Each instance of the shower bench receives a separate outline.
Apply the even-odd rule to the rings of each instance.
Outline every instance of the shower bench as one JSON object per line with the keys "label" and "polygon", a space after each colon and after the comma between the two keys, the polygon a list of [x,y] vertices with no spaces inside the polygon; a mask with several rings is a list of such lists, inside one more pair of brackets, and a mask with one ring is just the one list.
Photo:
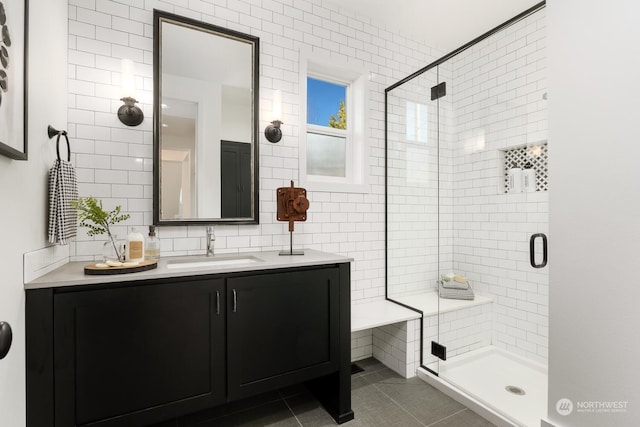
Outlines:
{"label": "shower bench", "polygon": [[[351,319],[352,349],[354,345],[354,341],[363,340],[372,342],[372,353],[375,358],[405,378],[416,376],[416,370],[419,365],[419,331],[421,314],[420,313],[388,300],[379,300],[371,302],[351,305]],[[366,353],[365,357],[371,355]]]}
{"label": "shower bench", "polygon": [[[481,330],[484,323],[489,322],[492,299],[477,295],[474,301],[447,299],[439,299],[436,292],[426,292],[426,293],[398,299],[400,303],[413,306],[422,313],[415,311],[389,300],[380,300],[351,306],[351,325],[352,349],[358,347],[358,340],[371,341],[371,352],[359,356],[367,358],[371,355],[391,369],[406,378],[416,376],[416,370],[420,364],[420,337],[421,317],[428,332],[436,324],[444,322],[448,325],[445,329],[452,332],[442,334],[443,341],[450,344],[453,356],[459,352],[456,347],[467,347],[466,341],[485,344],[486,338],[482,338],[482,332],[468,326],[475,323]],[[427,332],[425,343],[429,343],[438,338],[429,336]],[[352,361],[358,361],[358,355],[352,351]],[[425,361],[431,361],[434,357],[425,353]],[[467,334],[457,331],[457,327],[463,327]],[[476,335],[468,336],[469,331]],[[454,336],[446,335],[453,332]]]}

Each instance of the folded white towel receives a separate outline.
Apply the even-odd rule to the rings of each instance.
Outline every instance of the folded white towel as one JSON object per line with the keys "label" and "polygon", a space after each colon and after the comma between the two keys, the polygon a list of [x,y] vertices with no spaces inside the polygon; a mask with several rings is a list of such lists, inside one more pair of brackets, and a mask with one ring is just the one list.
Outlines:
{"label": "folded white towel", "polygon": [[[438,286],[439,294],[440,298],[453,299],[470,300],[474,300],[475,296],[470,284],[467,283],[467,287],[465,289],[455,288],[448,288],[444,286],[445,282],[441,281],[438,281]],[[450,281],[446,283],[451,283]]]}
{"label": "folded white towel", "polygon": [[446,282],[442,282],[442,286],[445,288],[452,289],[469,289],[470,286],[468,282],[460,283],[462,282],[452,281],[454,280]]}

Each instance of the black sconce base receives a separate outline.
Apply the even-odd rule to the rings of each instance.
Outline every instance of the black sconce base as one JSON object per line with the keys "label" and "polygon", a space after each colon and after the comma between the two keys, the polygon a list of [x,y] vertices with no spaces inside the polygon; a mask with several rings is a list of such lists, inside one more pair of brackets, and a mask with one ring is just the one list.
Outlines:
{"label": "black sconce base", "polygon": [[144,115],[141,109],[135,105],[136,101],[135,99],[127,97],[121,99],[125,104],[121,106],[118,110],[117,114],[120,121],[127,126],[137,126],[141,124],[144,119]]}
{"label": "black sconce base", "polygon": [[283,123],[278,120],[274,120],[271,124],[266,127],[264,133],[267,140],[272,143],[276,143],[280,141],[282,137],[282,132],[279,126]]}

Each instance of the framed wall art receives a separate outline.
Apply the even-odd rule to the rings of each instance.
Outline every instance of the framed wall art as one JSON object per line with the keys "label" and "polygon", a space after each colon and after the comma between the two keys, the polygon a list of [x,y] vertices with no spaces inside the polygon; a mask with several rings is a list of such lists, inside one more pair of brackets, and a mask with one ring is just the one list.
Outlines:
{"label": "framed wall art", "polygon": [[28,20],[28,0],[0,0],[0,154],[13,159],[22,160],[27,160],[27,52]]}

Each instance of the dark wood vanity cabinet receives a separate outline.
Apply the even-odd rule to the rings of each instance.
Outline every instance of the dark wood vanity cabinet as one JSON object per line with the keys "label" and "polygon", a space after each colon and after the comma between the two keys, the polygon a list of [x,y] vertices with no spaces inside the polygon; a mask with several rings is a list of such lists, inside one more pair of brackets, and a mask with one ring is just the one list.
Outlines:
{"label": "dark wood vanity cabinet", "polygon": [[306,381],[338,423],[353,419],[350,403],[349,263],[337,265],[242,273],[26,290],[27,351],[27,426],[36,426],[142,426],[175,418],[263,392]]}

